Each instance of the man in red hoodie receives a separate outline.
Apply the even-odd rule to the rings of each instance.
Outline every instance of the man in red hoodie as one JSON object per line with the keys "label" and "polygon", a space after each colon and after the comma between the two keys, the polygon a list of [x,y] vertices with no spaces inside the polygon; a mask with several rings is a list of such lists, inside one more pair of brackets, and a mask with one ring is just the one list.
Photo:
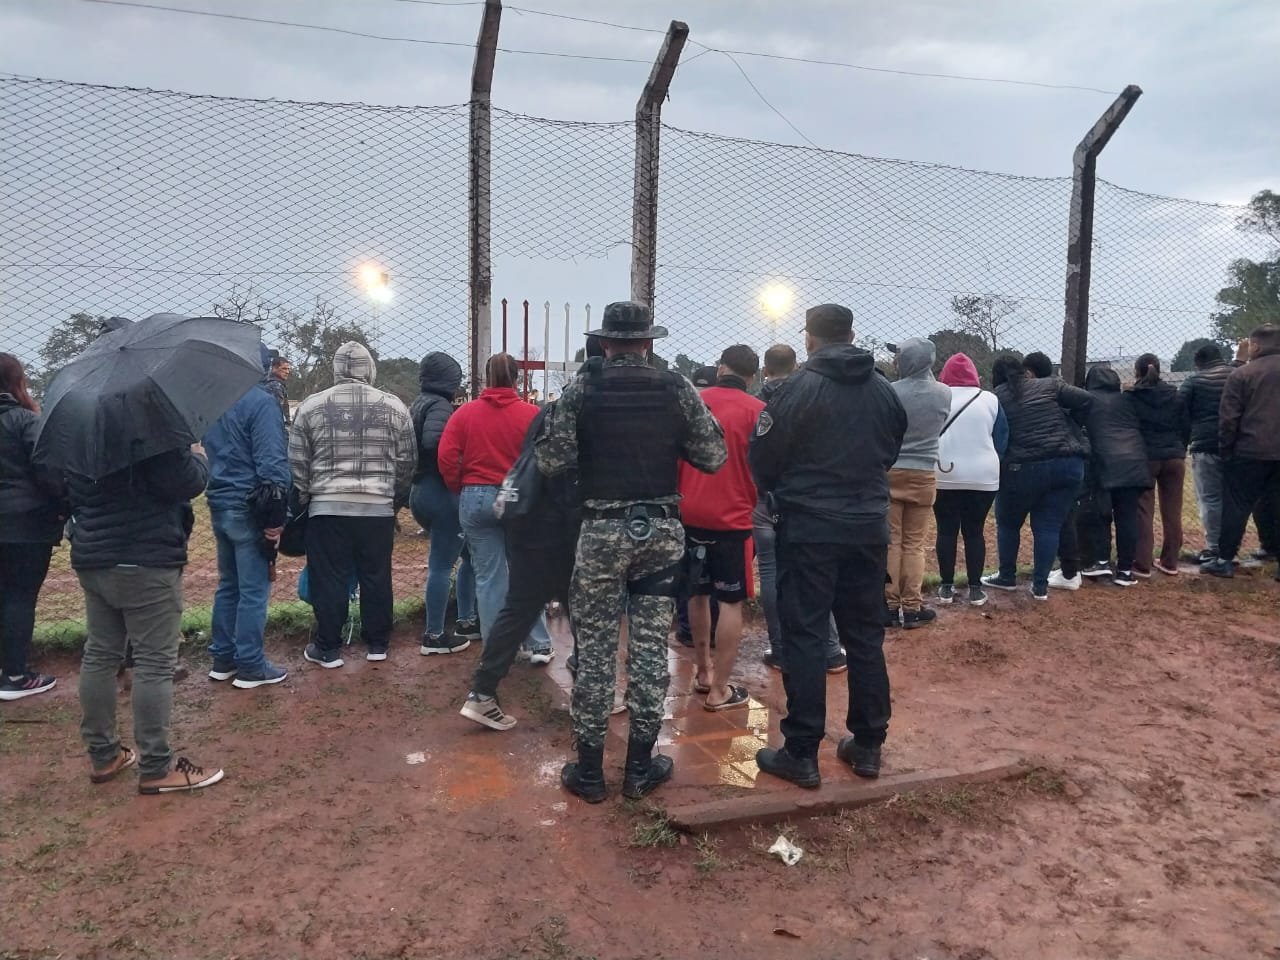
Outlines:
{"label": "man in red hoodie", "polygon": [[[706,693],[705,708],[714,711],[747,706],[749,698],[746,688],[728,682],[736,662],[742,631],[742,601],[754,594],[751,570],[752,516],[758,497],[747,460],[750,437],[765,403],[747,393],[759,369],[758,355],[747,345],[732,345],[722,353],[717,372],[717,384],[702,391],[702,399],[723,429],[729,458],[717,473],[704,474],[681,462],[678,487],[683,498],[681,508],[688,549],[694,559],[690,588],[689,614],[697,662],[696,691]],[[715,651],[711,650],[711,597],[713,593],[719,603]]]}

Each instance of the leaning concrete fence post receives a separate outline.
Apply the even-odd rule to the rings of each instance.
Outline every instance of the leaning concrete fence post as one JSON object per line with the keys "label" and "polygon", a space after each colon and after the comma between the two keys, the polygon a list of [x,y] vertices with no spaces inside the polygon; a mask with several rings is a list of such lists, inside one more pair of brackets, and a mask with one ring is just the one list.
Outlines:
{"label": "leaning concrete fence post", "polygon": [[1061,376],[1068,383],[1083,385],[1087,356],[1094,205],[1097,157],[1143,92],[1137,85],[1128,85],[1075,148],[1073,159],[1073,186],[1070,206],[1065,307],[1061,364]]}
{"label": "leaning concrete fence post", "polygon": [[636,108],[631,283],[631,300],[645,304],[652,310],[654,305],[656,277],[657,229],[661,111],[689,31],[688,25],[679,21],[672,21]]}
{"label": "leaning concrete fence post", "polygon": [[491,348],[492,302],[492,275],[490,253],[491,123],[491,89],[502,8],[500,0],[486,0],[474,57],[469,112],[468,281],[469,285],[468,338],[471,396],[476,398],[484,386],[484,359]]}

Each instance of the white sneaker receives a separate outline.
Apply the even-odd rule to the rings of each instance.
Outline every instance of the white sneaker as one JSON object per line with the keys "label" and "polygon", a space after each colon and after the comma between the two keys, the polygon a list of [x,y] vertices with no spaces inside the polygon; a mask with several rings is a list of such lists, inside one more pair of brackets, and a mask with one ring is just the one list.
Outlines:
{"label": "white sneaker", "polygon": [[514,727],[517,723],[516,718],[504,713],[495,697],[482,697],[473,692],[468,695],[460,711],[461,715],[477,723],[498,731],[505,731]]}
{"label": "white sneaker", "polygon": [[553,648],[544,649],[531,652],[529,656],[529,661],[531,665],[546,665],[550,663],[554,657],[555,653]]}
{"label": "white sneaker", "polygon": [[1079,572],[1074,577],[1068,578],[1062,574],[1061,569],[1055,569],[1050,574],[1048,578],[1048,587],[1073,591],[1079,590],[1082,584],[1082,578]]}

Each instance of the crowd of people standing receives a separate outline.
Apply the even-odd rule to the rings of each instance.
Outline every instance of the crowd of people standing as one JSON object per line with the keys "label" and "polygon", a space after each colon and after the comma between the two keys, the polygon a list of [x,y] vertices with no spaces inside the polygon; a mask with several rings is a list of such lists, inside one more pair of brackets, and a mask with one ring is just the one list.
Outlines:
{"label": "crowd of people standing", "polygon": [[[755,561],[771,648],[765,662],[781,671],[788,702],[783,747],[760,751],[760,769],[806,787],[818,786],[817,751],[824,735],[826,678],[848,673],[850,734],[836,752],[859,776],[877,776],[891,710],[882,645],[887,628],[922,628],[937,619],[933,605],[987,604],[989,590],[1018,590],[1021,535],[1029,520],[1033,546],[1029,593],[1037,601],[1102,577],[1127,588],[1152,575],[1178,576],[1183,544],[1181,513],[1188,449],[1206,544],[1195,558],[1206,575],[1231,577],[1250,514],[1256,518],[1263,556],[1274,556],[1280,504],[1280,328],[1259,327],[1230,364],[1212,344],[1195,354],[1196,372],[1177,389],[1162,379],[1156,356],[1138,357],[1129,390],[1109,366],[1093,366],[1080,389],[1061,380],[1044,354],[996,357],[989,391],[964,353],[939,361],[932,341],[914,338],[892,346],[892,380],[855,344],[852,313],[836,304],[806,313],[806,364],[783,344],[758,355],[749,345],[733,345],[694,383],[651,364],[653,341],[666,335],[642,304],[616,303],[588,339],[584,366],[558,399],[537,405],[518,395],[519,365],[506,353],[490,357],[481,396],[457,407],[462,367],[446,353],[430,353],[420,362],[420,395],[410,407],[377,386],[375,358],[361,343],[343,343],[333,358],[335,384],[292,409],[283,394],[289,363],[263,348],[263,378],[194,443],[101,479],[48,475],[31,457],[39,410],[17,359],[0,353],[0,521],[3,652],[0,699],[19,699],[52,689],[57,680],[29,669],[37,593],[67,524],[72,565],[85,594],[88,632],[79,679],[91,780],[104,783],[137,764],[144,795],[200,788],[221,781],[224,772],[172,756],[168,735],[193,497],[205,492],[217,548],[219,581],[212,612],[209,679],[248,689],[283,682],[288,672],[266,659],[264,640],[275,553],[293,531],[306,557],[306,592],[317,622],[303,659],[326,669],[342,668],[350,599],[358,594],[360,639],[368,661],[387,660],[392,639],[392,557],[398,511],[407,507],[430,537],[421,654],[456,654],[478,639],[483,648],[461,715],[499,731],[517,723],[499,704],[498,687],[517,658],[544,665],[555,655],[544,612],[559,601],[572,618],[573,725],[579,754],[561,776],[566,789],[593,803],[606,797],[603,752],[622,636],[626,637],[626,696],[630,733],[623,793],[641,797],[672,776],[672,762],[654,753],[667,687],[667,641],[677,600],[686,606],[696,665],[695,688],[709,712],[746,707],[749,692],[733,681],[746,600],[756,595]],[[130,654],[137,665],[132,694],[135,748],[121,744],[116,723],[117,670]],[[931,605],[923,594],[931,516],[940,584]],[[986,573],[986,522],[995,509],[996,572]],[[966,584],[955,575],[963,540]]]}

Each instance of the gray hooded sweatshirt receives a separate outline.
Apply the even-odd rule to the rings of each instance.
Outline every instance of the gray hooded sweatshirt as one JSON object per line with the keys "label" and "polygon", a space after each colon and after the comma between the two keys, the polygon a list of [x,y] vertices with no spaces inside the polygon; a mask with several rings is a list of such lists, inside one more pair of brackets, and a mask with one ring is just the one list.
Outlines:
{"label": "gray hooded sweatshirt", "polygon": [[907,414],[907,427],[898,459],[893,465],[894,469],[902,469],[934,471],[939,448],[939,435],[950,414],[951,388],[937,382],[932,372],[935,355],[935,344],[928,339],[910,338],[900,343],[897,354],[897,366],[899,377],[892,385]]}
{"label": "gray hooded sweatshirt", "polygon": [[297,409],[289,440],[289,460],[294,483],[302,502],[309,504],[309,515],[372,516],[392,517],[407,502],[417,454],[417,439],[409,412],[396,396],[373,387],[377,367],[369,351],[356,341],[341,344],[334,357],[335,386],[307,398]]}

